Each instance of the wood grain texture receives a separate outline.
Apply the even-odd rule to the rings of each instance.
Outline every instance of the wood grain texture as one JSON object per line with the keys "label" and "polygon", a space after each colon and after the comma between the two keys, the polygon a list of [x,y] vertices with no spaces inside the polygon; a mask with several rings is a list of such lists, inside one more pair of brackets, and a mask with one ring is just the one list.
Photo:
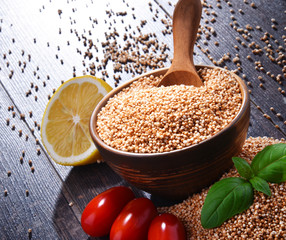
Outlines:
{"label": "wood grain texture", "polygon": [[[120,0],[99,1],[91,0],[74,1],[24,0],[1,1],[0,15],[0,152],[0,239],[28,239],[28,229],[32,228],[32,239],[88,239],[80,227],[80,215],[85,206],[94,196],[110,187],[126,183],[105,164],[72,168],[54,164],[43,148],[40,137],[40,124],[48,98],[60,84],[76,75],[93,74],[91,64],[95,65],[95,75],[104,79],[114,88],[144,71],[135,68],[131,61],[125,65],[133,71],[115,71],[115,66],[118,62],[106,48],[114,43],[117,48],[114,52],[129,52],[123,48],[127,44],[124,40],[125,33],[131,45],[138,46],[140,55],[153,54],[152,60],[163,52],[159,49],[166,44],[167,48],[164,52],[168,55],[162,65],[170,66],[173,55],[173,43],[170,25],[174,5],[177,1],[154,0],[148,1]],[[231,7],[225,0],[220,2],[213,0],[205,1],[201,22],[202,33],[194,49],[195,54],[194,59],[195,64],[214,65],[213,61],[218,61],[229,51],[230,59],[221,64],[233,70],[238,68],[239,62],[242,69],[237,72],[242,78],[245,73],[245,81],[250,82],[251,98],[251,121],[248,136],[266,136],[278,138],[285,137],[286,103],[285,96],[280,92],[286,88],[281,64],[273,62],[266,56],[266,46],[271,43],[275,60],[278,56],[277,50],[281,46],[285,47],[283,38],[285,23],[285,0],[274,0],[271,8],[262,1],[256,0],[251,1],[247,4],[242,1],[230,1]],[[158,49],[153,45],[146,49],[146,45],[136,41],[140,35],[139,29],[144,34],[149,34],[149,39],[158,43]],[[158,206],[171,203],[133,188],[137,196],[149,196]],[[253,28],[247,41],[236,29],[240,28],[246,30],[247,23]],[[260,55],[253,54],[249,45],[254,40],[262,50]],[[269,44],[261,40],[265,32],[269,33]],[[258,60],[265,70],[254,69]],[[105,69],[99,67],[104,59],[108,59]],[[241,61],[233,63],[237,53]],[[282,74],[281,83],[276,80],[278,74]],[[25,155],[21,165],[20,158],[24,149]],[[36,171],[31,173],[30,160]],[[93,40],[93,46],[89,48],[89,39]],[[20,119],[20,114],[25,114],[25,121]],[[256,3],[256,8],[251,7],[251,2]],[[14,106],[14,110],[8,111],[9,106]],[[264,114],[270,115],[271,119],[267,119]],[[42,154],[36,154],[39,147]],[[271,18],[275,18],[276,23],[272,23]],[[277,117],[276,113],[281,113],[281,117]],[[30,196],[25,196],[28,189]],[[249,54],[252,60],[246,59]],[[18,135],[22,129],[22,137]],[[7,126],[6,118],[10,119]],[[87,54],[92,53],[91,59]],[[7,177],[10,170],[12,175]],[[260,26],[261,30],[254,28]],[[6,189],[8,195],[4,196]],[[280,129],[275,128],[276,124]]]}
{"label": "wood grain texture", "polygon": [[[286,2],[281,0],[275,0],[271,3],[276,7],[268,7],[261,1],[235,1],[204,1],[201,23],[201,27],[202,33],[197,40],[197,46],[200,46],[199,51],[205,55],[203,60],[211,58],[217,63],[211,62],[212,65],[226,66],[231,70],[242,68],[236,73],[250,84],[249,88],[251,91],[251,99],[255,104],[260,106],[264,113],[270,116],[272,121],[286,134],[286,124],[284,123],[286,118],[286,95],[280,92],[285,90],[285,76],[282,70],[285,65],[285,46],[283,38],[284,31],[283,30],[286,24],[285,10],[286,6]],[[171,16],[173,12],[176,1],[168,1],[156,0],[161,7]],[[218,65],[219,60],[227,53],[229,54],[229,59]],[[261,52],[258,54],[252,53],[257,43]],[[261,40],[264,36],[266,32],[266,41]],[[198,64],[198,59],[194,58],[195,63]],[[280,63],[275,59],[280,58]],[[251,3],[256,4],[253,8]],[[276,51],[280,52],[281,58]],[[274,111],[269,110],[273,107]],[[277,117],[278,112],[281,116]],[[246,58],[249,54],[250,58]]]}
{"label": "wood grain texture", "polygon": [[286,138],[285,134],[279,129],[275,128],[275,123],[267,120],[264,116],[265,113],[262,110],[252,103],[251,104],[251,112],[250,123],[248,131],[248,137],[257,137],[261,136],[272,137],[277,139]]}
{"label": "wood grain texture", "polygon": [[[27,121],[30,127],[35,129],[35,136],[40,139],[40,133],[34,125],[34,121],[40,124],[48,99],[48,95],[52,95],[54,90],[60,86],[61,82],[67,80],[75,75],[90,74],[89,65],[93,63],[97,66],[102,65],[106,48],[101,46],[108,41],[111,45],[114,41],[122,47],[117,50],[122,52],[125,44],[124,33],[131,37],[140,35],[137,29],[138,25],[142,34],[151,34],[156,33],[160,45],[163,38],[162,30],[165,24],[158,20],[153,20],[153,12],[149,11],[148,2],[139,2],[135,7],[131,2],[106,1],[98,1],[94,3],[87,1],[79,3],[70,2],[62,5],[48,2],[43,6],[30,0],[32,8],[23,6],[15,1],[3,8],[4,12],[1,35],[1,43],[4,61],[2,67],[2,81],[5,88],[21,112],[27,115],[29,111],[33,111],[33,117]],[[113,88],[115,85],[113,65],[114,61],[108,60],[106,68],[95,72],[96,76],[105,79]],[[64,179],[71,168],[55,165]],[[132,78],[133,73],[124,71],[120,76],[123,82]],[[164,39],[165,44],[172,46],[171,36],[167,35]],[[89,50],[94,56],[91,60],[83,55]],[[94,43],[93,49],[89,49],[88,39],[92,39]],[[116,38],[106,36],[113,35],[115,30],[121,34]],[[143,54],[143,45],[138,43],[139,51]],[[164,14],[158,12],[158,19],[164,18]],[[141,27],[142,20],[147,20],[147,24]],[[10,7],[14,9],[14,14],[9,14]],[[63,9],[61,15],[57,14],[59,9]],[[101,75],[105,70],[109,76]],[[112,5],[116,6],[116,10],[112,10]],[[127,15],[118,17],[119,13]],[[18,18],[13,17],[17,12]],[[169,49],[165,53],[172,53]],[[132,45],[133,40],[128,38]],[[94,59],[98,57],[99,63]],[[10,79],[11,71],[14,72]],[[166,64],[171,62],[167,59]]]}
{"label": "wood grain texture", "polygon": [[[31,133],[24,120],[22,121],[16,108],[12,111],[7,110],[13,103],[0,85],[0,97],[1,101],[0,110],[0,127],[1,131],[0,140],[0,203],[1,207],[0,216],[0,224],[1,228],[0,235],[0,239],[19,239],[28,238],[28,229],[32,229],[32,236],[36,239],[54,239],[61,238],[69,239],[73,237],[82,238],[86,237],[75,214],[78,208],[75,203],[71,208],[68,203],[73,202],[72,197],[67,191],[63,192],[63,183],[54,169],[46,155],[42,150],[41,146],[37,145],[34,137]],[[15,117],[13,117],[13,111],[15,112]],[[18,132],[22,130],[22,135]],[[8,123],[6,119],[10,119]]]}

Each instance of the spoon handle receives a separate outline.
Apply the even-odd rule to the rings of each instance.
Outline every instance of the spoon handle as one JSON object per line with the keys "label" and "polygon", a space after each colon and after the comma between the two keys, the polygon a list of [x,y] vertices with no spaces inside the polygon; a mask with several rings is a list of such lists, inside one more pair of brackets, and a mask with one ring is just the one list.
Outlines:
{"label": "spoon handle", "polygon": [[[197,32],[199,25],[201,17],[202,9],[201,0],[179,0],[175,8],[173,16],[173,30],[174,52],[174,56],[172,66],[173,68],[180,67],[184,67],[182,68],[189,67],[194,68],[193,57],[193,50],[194,46],[197,36]],[[178,69],[172,69],[175,70],[180,70]]]}

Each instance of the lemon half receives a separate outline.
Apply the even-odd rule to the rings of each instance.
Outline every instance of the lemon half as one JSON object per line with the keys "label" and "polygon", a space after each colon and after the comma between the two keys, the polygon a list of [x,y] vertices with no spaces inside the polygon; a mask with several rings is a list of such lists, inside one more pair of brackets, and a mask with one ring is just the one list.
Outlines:
{"label": "lemon half", "polygon": [[75,166],[93,163],[101,159],[100,155],[93,142],[92,141],[89,131],[89,123],[91,115],[95,107],[103,97],[112,89],[107,83],[100,79],[92,76],[87,75],[85,76],[72,78],[60,86],[47,104],[42,120],[41,135],[43,143],[47,151],[53,160],[58,164]]}

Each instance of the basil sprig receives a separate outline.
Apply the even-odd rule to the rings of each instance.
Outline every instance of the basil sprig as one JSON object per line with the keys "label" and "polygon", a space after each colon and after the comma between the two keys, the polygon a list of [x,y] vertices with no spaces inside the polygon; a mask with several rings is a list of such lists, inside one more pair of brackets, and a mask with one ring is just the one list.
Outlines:
{"label": "basil sprig", "polygon": [[271,145],[264,148],[264,150],[258,153],[254,158],[251,164],[251,168],[253,169],[254,175],[264,179],[265,180],[269,182],[276,183],[278,183],[286,181],[286,144],[282,143],[279,144]]}
{"label": "basil sprig", "polygon": [[237,157],[233,157],[232,159],[237,170],[241,177],[232,177],[223,179],[215,183],[210,189],[204,203],[201,213],[201,223],[204,228],[212,228],[220,226],[225,221],[237,214],[242,212],[247,209],[253,204],[254,194],[254,189],[263,193],[271,197],[271,191],[268,182],[275,183],[280,183],[286,181],[286,143],[280,143],[278,144],[274,144],[266,147],[255,156],[251,164],[250,164],[244,159]]}
{"label": "basil sprig", "polygon": [[248,162],[244,159],[237,157],[233,157],[232,160],[239,174],[244,178],[248,180],[252,178],[254,176],[253,171],[251,167]]}

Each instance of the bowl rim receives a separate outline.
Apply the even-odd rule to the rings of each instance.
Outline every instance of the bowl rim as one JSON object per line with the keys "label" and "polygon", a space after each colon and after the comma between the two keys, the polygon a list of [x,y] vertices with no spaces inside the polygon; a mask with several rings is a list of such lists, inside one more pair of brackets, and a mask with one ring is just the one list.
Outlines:
{"label": "bowl rim", "polygon": [[[94,127],[97,121],[97,115],[100,111],[106,104],[109,98],[114,96],[123,89],[130,85],[131,83],[140,78],[145,76],[156,75],[161,72],[166,71],[170,68],[168,67],[162,68],[145,73],[138,76],[126,82],[120,86],[111,90],[108,94],[104,96],[94,109],[90,118],[90,122],[89,126],[90,134],[94,142],[98,144],[103,148],[118,155],[129,157],[154,157],[158,156],[163,157],[163,156],[175,154],[179,152],[187,151],[212,140],[216,137],[222,134],[232,127],[232,126],[236,124],[243,114],[247,109],[249,105],[250,101],[248,90],[245,83],[240,77],[230,70],[223,68],[215,66],[201,65],[195,65],[196,69],[207,68],[217,68],[221,70],[227,71],[234,75],[235,78],[239,84],[240,89],[242,97],[242,103],[240,108],[234,119],[222,130],[210,137],[196,144],[191,145],[180,149],[173,150],[168,152],[156,153],[139,153],[129,152],[121,150],[116,149],[108,145],[99,137],[98,133]],[[106,102],[103,106],[103,104],[106,100]]]}

